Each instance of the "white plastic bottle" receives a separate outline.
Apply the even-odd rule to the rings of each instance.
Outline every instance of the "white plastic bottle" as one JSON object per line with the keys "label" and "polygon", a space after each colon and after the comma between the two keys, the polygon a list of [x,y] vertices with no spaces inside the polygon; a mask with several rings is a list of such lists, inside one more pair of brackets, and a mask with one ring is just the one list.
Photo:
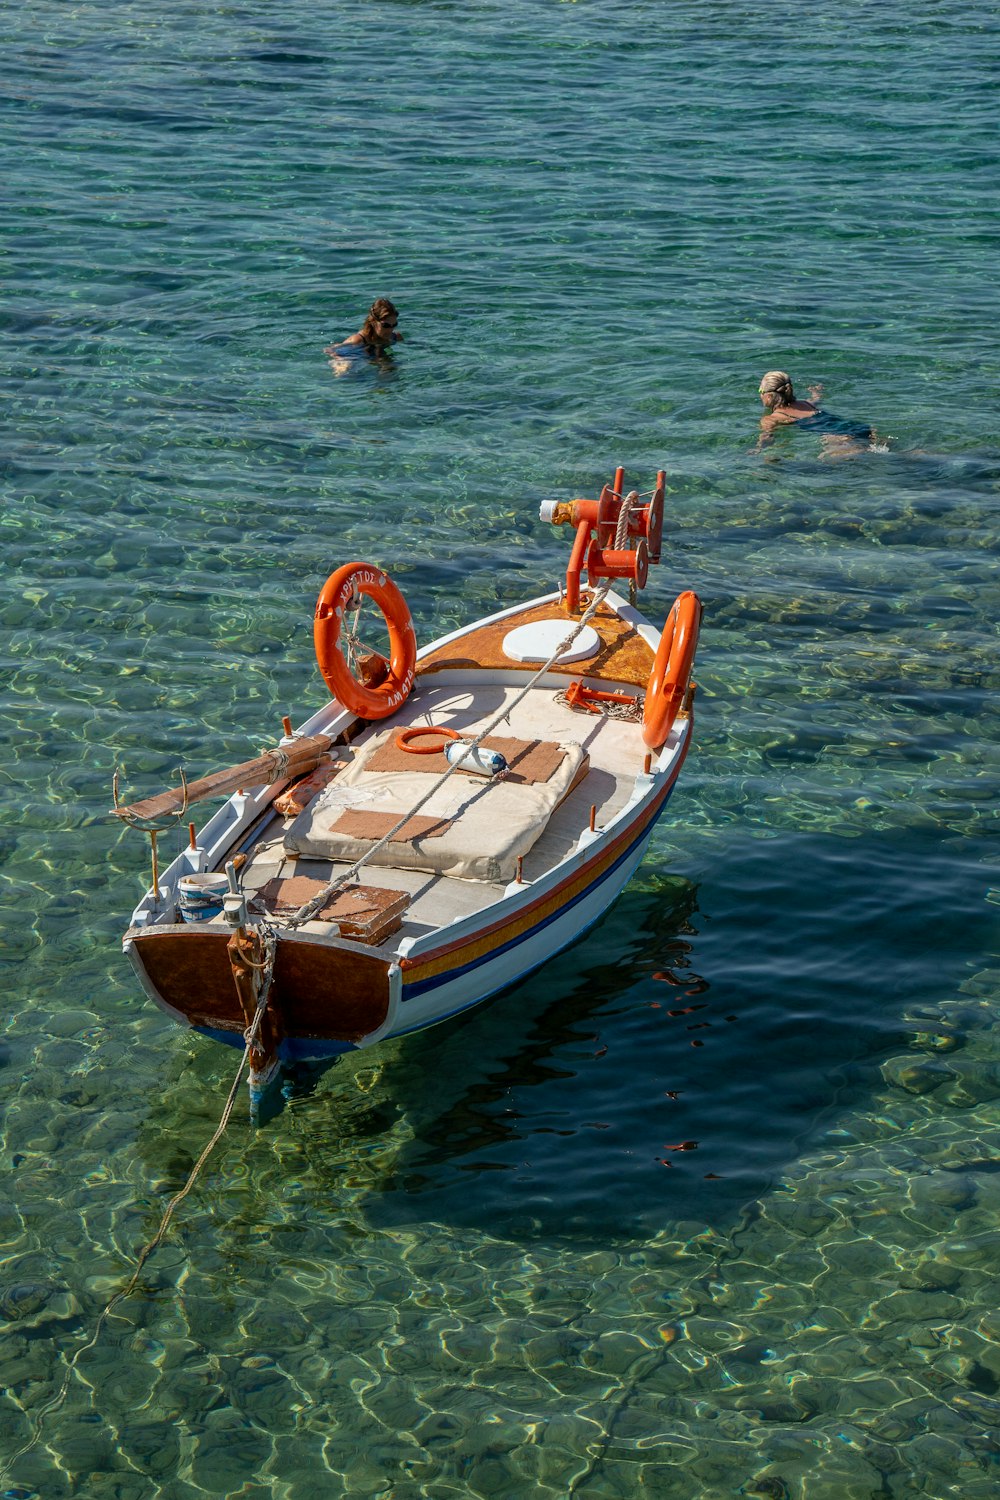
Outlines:
{"label": "white plastic bottle", "polygon": [[507,762],[503,755],[496,751],[480,746],[473,748],[465,740],[458,740],[449,743],[444,750],[449,765],[457,765],[463,770],[490,777],[496,776],[507,769]]}

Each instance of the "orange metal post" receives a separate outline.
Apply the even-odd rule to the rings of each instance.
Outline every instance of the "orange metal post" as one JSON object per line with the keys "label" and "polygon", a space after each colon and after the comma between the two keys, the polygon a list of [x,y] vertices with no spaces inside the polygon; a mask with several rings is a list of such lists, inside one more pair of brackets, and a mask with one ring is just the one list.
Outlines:
{"label": "orange metal post", "polygon": [[577,528],[576,536],[568,564],[566,578],[566,610],[572,614],[579,610],[580,596],[580,577],[590,539],[590,525],[585,521],[581,521]]}

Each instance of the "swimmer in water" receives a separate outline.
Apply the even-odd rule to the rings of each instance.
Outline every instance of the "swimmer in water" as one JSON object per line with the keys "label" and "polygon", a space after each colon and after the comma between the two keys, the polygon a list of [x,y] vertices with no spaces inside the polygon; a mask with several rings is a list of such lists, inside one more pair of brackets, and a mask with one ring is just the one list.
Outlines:
{"label": "swimmer in water", "polygon": [[839,417],[819,406],[823,388],[820,383],[809,387],[810,400],[796,399],[790,377],[785,371],[768,371],[759,382],[759,396],[766,410],[760,420],[761,431],[756,452],[771,443],[775,427],[796,423],[819,435],[827,457],[845,457],[865,451],[877,445],[877,435],[868,424]]}
{"label": "swimmer in water", "polygon": [[322,351],[330,357],[330,364],[335,374],[344,374],[354,367],[358,358],[365,355],[376,358],[385,354],[392,344],[403,341],[403,334],[397,331],[399,316],[398,311],[392,302],[383,297],[374,301],[360,330],[341,341],[328,346]]}

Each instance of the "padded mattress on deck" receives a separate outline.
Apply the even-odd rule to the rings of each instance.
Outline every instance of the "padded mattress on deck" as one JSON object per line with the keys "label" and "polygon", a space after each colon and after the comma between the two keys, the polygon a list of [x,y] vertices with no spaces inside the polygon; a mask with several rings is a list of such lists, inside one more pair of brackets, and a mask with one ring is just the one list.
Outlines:
{"label": "padded mattress on deck", "polygon": [[[451,776],[400,831],[400,836],[374,854],[373,865],[423,871],[460,879],[499,882],[514,879],[518,856],[526,854],[541,835],[552,812],[571,787],[587,756],[578,743],[559,741],[562,758],[546,782],[493,781],[459,772]],[[285,832],[284,842],[287,852],[350,863],[368,853],[381,836],[428,792],[429,779],[425,771],[368,771],[365,766],[398,731],[394,728],[372,739],[360,757],[298,815]]]}

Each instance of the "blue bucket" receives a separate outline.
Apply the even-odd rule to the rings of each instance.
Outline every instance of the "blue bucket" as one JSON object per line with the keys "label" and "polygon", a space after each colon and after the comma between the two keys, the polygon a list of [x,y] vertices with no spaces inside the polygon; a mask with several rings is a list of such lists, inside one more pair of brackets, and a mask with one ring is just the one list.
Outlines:
{"label": "blue bucket", "polygon": [[182,920],[189,923],[208,921],[222,912],[224,898],[230,888],[226,874],[203,874],[182,876],[178,883],[178,906]]}

